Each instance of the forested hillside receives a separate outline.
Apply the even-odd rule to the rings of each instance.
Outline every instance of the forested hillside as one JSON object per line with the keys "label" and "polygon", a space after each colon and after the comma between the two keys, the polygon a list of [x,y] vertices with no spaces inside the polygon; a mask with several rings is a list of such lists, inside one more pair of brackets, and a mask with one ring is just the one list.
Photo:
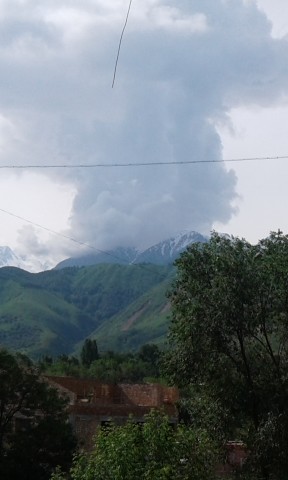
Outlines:
{"label": "forested hillside", "polygon": [[74,352],[88,335],[97,335],[97,341],[100,349],[134,350],[148,342],[162,342],[168,327],[167,315],[168,307],[166,292],[175,273],[172,266],[139,265],[126,266],[107,264],[80,268],[68,268],[57,271],[53,270],[36,274],[32,274],[16,268],[8,267],[0,269],[0,344],[14,350],[21,351],[35,358],[47,353],[54,355]]}

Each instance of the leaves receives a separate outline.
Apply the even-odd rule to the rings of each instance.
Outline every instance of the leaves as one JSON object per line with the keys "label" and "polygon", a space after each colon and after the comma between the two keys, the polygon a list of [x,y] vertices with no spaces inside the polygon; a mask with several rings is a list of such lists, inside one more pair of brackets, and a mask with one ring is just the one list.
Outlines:
{"label": "leaves", "polygon": [[81,358],[82,364],[87,367],[90,367],[91,363],[99,358],[98,349],[97,344],[95,339],[93,340],[89,338],[85,340],[83,347],[82,347],[80,356]]}
{"label": "leaves", "polygon": [[71,453],[76,445],[70,426],[67,422],[66,401],[58,396],[57,392],[46,384],[39,376],[37,370],[28,358],[22,355],[13,356],[4,350],[0,350],[0,477],[4,480],[12,480],[20,478],[29,478],[29,480],[45,480],[49,478],[52,470],[58,463],[67,468],[71,459]]}
{"label": "leaves", "polygon": [[[112,426],[99,432],[96,437],[94,451],[90,454],[81,454],[75,458],[70,474],[73,480],[181,480],[204,480],[211,480],[215,478],[215,467],[217,460],[217,452],[214,444],[205,431],[180,426],[176,428],[171,426],[167,417],[158,411],[151,411],[143,425],[138,425],[132,417],[127,424],[120,426]],[[52,477],[56,480],[62,477]]]}
{"label": "leaves", "polygon": [[[267,419],[281,416],[288,417],[288,237],[277,231],[254,246],[242,239],[218,235],[214,232],[208,244],[195,244],[189,247],[177,262],[178,272],[177,279],[170,293],[172,308],[172,321],[169,336],[169,348],[165,360],[165,371],[170,375],[170,379],[181,386],[194,385],[197,389],[209,391],[210,400],[219,403],[230,413],[230,424],[234,429],[235,439],[239,434],[250,443],[251,455],[259,442],[259,431],[270,432],[272,423]],[[272,471],[273,459],[265,457],[263,446],[258,450],[258,468],[269,478],[267,472]],[[286,451],[288,443],[280,433],[278,438],[282,451]],[[270,455],[277,451],[272,447],[272,436],[266,435],[267,444],[271,445]],[[277,452],[279,463],[277,469],[288,468]],[[195,406],[195,399],[190,399],[190,412]],[[262,448],[263,456],[259,455]]]}

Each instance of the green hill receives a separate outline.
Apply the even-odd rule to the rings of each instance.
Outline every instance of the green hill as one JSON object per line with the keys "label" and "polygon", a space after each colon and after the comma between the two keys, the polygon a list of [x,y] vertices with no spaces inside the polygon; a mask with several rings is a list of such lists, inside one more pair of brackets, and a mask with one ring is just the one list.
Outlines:
{"label": "green hill", "polygon": [[97,338],[100,350],[114,349],[119,350],[134,350],[148,342],[162,342],[167,330],[167,305],[166,292],[174,274],[174,269],[170,266],[140,265],[119,265],[104,264],[88,267],[75,267],[32,274],[13,267],[0,268],[0,345],[23,352],[35,358],[45,354],[55,355],[63,353],[72,354],[88,335]]}
{"label": "green hill", "polygon": [[154,287],[129,305],[119,313],[110,318],[94,331],[90,338],[96,338],[100,350],[130,351],[137,350],[144,344],[149,343],[155,343],[159,344],[163,342],[166,336],[168,323],[167,318],[169,311],[169,303],[166,297],[166,293],[168,288],[168,282],[164,282]]}

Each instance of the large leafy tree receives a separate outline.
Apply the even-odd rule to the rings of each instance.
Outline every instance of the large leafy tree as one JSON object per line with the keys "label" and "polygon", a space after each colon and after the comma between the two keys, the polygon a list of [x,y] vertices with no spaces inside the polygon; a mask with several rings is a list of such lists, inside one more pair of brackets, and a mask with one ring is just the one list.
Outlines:
{"label": "large leafy tree", "polygon": [[[283,426],[288,425],[288,238],[279,231],[253,246],[243,239],[224,236],[214,233],[207,244],[195,244],[189,247],[177,262],[178,276],[170,295],[172,306],[172,321],[169,338],[170,346],[165,363],[166,370],[172,379],[181,386],[191,386],[193,391],[202,392],[229,414],[229,435],[241,436],[248,444],[256,463],[254,467],[262,478],[288,478],[288,462],[286,452],[288,448],[288,437]],[[193,418],[193,403],[189,408]]]}
{"label": "large leafy tree", "polygon": [[39,376],[37,371],[29,359],[21,354],[13,355],[4,350],[0,350],[0,480],[12,480],[22,478],[26,480],[44,480],[50,477],[51,471],[60,463],[64,468],[69,466],[72,452],[75,447],[75,442],[70,426],[67,421],[66,406],[66,400],[59,397],[56,391],[48,386]]}
{"label": "large leafy tree", "polygon": [[[70,473],[72,480],[178,480],[212,480],[216,479],[215,468],[218,458],[214,443],[204,430],[188,428],[182,425],[175,429],[169,425],[168,418],[161,413],[153,411],[146,417],[146,422],[142,425],[133,422],[133,419],[123,426],[113,426],[100,431],[96,437],[94,450],[89,454],[82,454],[76,457]],[[59,472],[53,475],[53,480],[59,480],[67,478]]]}

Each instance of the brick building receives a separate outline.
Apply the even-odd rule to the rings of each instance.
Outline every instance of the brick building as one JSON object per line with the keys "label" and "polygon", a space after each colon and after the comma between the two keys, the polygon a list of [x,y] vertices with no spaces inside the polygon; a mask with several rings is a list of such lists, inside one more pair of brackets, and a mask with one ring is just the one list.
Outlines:
{"label": "brick building", "polygon": [[152,408],[156,409],[160,409],[168,415],[171,424],[177,424],[178,417],[176,403],[179,399],[179,393],[177,388],[173,387],[166,387],[159,384],[104,384],[96,380],[65,377],[45,376],[50,385],[56,388],[60,394],[67,396],[69,400],[69,418],[76,435],[86,449],[90,449],[93,443],[93,438],[96,433],[98,428],[112,421],[117,424],[124,424],[131,414],[135,421],[140,423],[144,422],[144,417]]}

